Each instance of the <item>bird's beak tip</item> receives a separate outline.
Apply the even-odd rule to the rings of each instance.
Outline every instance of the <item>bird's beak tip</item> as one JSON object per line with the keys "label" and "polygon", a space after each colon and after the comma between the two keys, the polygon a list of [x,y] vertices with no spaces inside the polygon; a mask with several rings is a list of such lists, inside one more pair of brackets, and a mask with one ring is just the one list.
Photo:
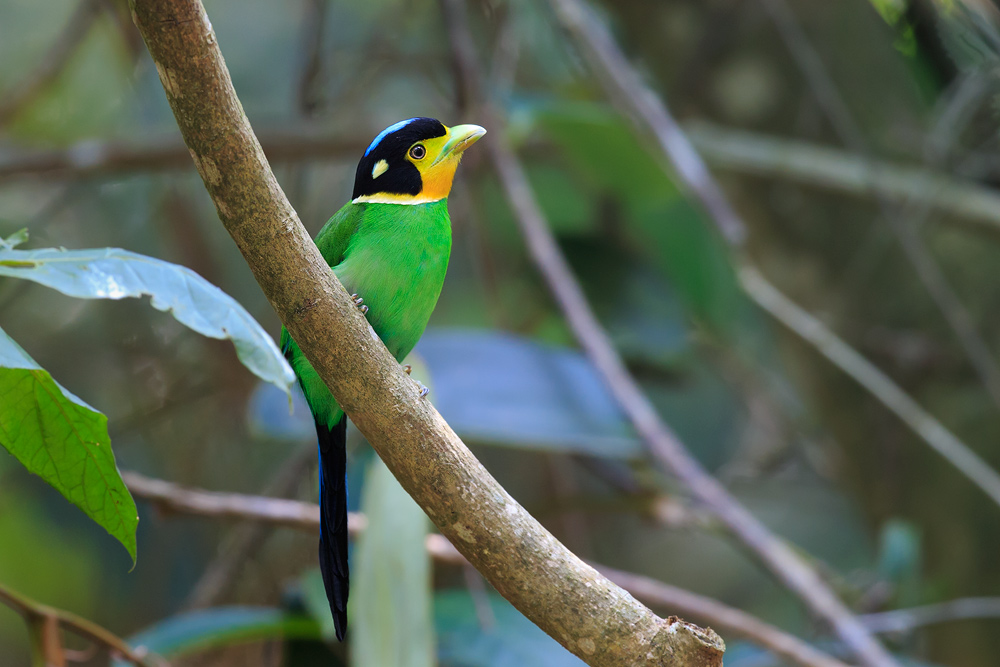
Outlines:
{"label": "bird's beak tip", "polygon": [[487,133],[486,129],[478,125],[469,124],[465,125],[454,126],[450,130],[451,137],[449,143],[453,143],[449,153],[458,154],[464,151]]}

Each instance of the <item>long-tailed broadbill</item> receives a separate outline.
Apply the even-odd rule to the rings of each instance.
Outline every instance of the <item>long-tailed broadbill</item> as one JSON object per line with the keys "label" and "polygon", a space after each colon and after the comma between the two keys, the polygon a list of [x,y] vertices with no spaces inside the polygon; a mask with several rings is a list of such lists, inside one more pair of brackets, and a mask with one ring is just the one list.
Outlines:
{"label": "long-tailed broadbill", "polygon": [[[391,125],[374,138],[358,164],[352,199],[324,225],[314,240],[324,258],[366,316],[374,331],[397,360],[401,362],[417,343],[428,322],[443,286],[451,247],[451,232],[447,200],[462,153],[487,132],[477,124],[448,127],[431,118],[411,118]],[[346,416],[325,384],[284,328],[280,344],[296,375],[314,419],[318,436],[321,522],[319,546],[320,567],[338,638],[343,640],[346,629],[349,584],[346,469]]]}

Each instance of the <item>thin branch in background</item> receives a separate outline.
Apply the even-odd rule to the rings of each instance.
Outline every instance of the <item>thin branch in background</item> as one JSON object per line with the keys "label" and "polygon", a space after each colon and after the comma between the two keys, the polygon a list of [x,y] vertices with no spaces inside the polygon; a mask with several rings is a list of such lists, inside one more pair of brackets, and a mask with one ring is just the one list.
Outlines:
{"label": "thin branch in background", "polygon": [[37,659],[46,667],[60,667],[66,665],[66,652],[61,642],[60,630],[64,629],[76,635],[102,647],[139,667],[166,667],[166,661],[147,654],[140,648],[133,648],[120,638],[104,628],[88,620],[66,611],[53,608],[36,602],[0,585],[0,602],[20,613],[28,624]]}
{"label": "thin branch in background", "polygon": [[[904,220],[887,199],[878,194],[877,199],[884,219],[892,230],[919,278],[956,336],[974,370],[995,404],[1000,408],[1000,369],[992,352],[978,332],[974,321],[951,287],[940,267],[918,234],[918,226],[910,220]],[[785,0],[760,0],[769,14],[825,114],[832,124],[836,133],[849,149],[866,158],[870,158],[870,152],[861,130],[819,55],[808,39]]]}
{"label": "thin branch in background", "polygon": [[894,201],[925,205],[929,209],[953,216],[971,228],[996,236],[1000,229],[1000,195],[993,189],[931,169],[898,165],[868,159],[842,150],[799,141],[728,128],[701,121],[685,123],[684,130],[696,148],[712,166],[733,171],[776,178],[862,197],[878,194]]}
{"label": "thin branch in background", "polygon": [[[844,663],[827,656],[804,641],[744,612],[707,597],[639,575],[618,570],[598,564],[591,565],[643,602],[671,611],[696,617],[722,631],[738,635],[795,664],[805,667],[847,667]],[[123,472],[122,476],[134,496],[151,502],[168,511],[207,517],[243,520],[313,532],[319,531],[319,511],[314,504],[268,497],[212,492],[182,487],[173,483],[151,478],[132,472]],[[427,536],[426,547],[432,558],[440,564],[469,567],[468,562],[443,535],[435,533]],[[366,516],[351,512],[348,518],[349,532],[354,539],[367,528]]]}
{"label": "thin branch in background", "polygon": [[[1000,503],[1000,476],[953,434],[921,407],[887,376],[856,351],[841,340],[825,326],[783,295],[749,264],[741,274],[742,285],[750,297],[769,313],[817,348],[831,362],[854,379],[892,411],[922,439],[966,475],[996,502]],[[866,168],[861,159],[825,149],[779,139],[763,138],[745,132],[726,130],[700,123],[690,127],[692,140],[717,163],[795,178],[803,178],[809,165],[816,167],[814,174],[825,184],[836,183],[853,191],[862,189]],[[936,193],[963,206],[982,206],[981,211],[1000,212],[1000,196],[986,188],[954,189],[950,184],[940,189],[931,187],[923,193]],[[921,181],[918,173],[891,172],[887,169],[877,169],[877,186],[902,195]]]}
{"label": "thin branch in background", "polygon": [[[48,179],[57,178],[75,179],[116,174],[129,174],[138,171],[148,172],[165,170],[188,169],[192,167],[190,153],[182,142],[172,137],[150,140],[145,143],[135,143],[83,141],[65,149],[24,152],[6,151],[0,153],[0,181],[16,178],[44,176]],[[274,163],[345,158],[355,159],[366,146],[356,138],[339,138],[313,131],[296,130],[291,132],[277,131],[261,135],[261,144],[269,161]]]}
{"label": "thin branch in background", "polygon": [[305,0],[302,41],[305,51],[297,88],[297,106],[302,115],[308,117],[313,116],[324,104],[322,80],[324,72],[322,52],[328,7],[328,0]]}
{"label": "thin branch in background", "polygon": [[89,32],[100,12],[100,0],[81,0],[71,15],[62,31],[55,39],[49,50],[38,62],[34,69],[25,76],[12,90],[4,91],[0,96],[0,129],[16,117],[19,112],[36,100],[64,69]]}
{"label": "thin branch in background", "polygon": [[707,622],[766,647],[774,655],[795,664],[831,667],[844,667],[844,663],[831,657],[793,636],[774,632],[775,628],[746,613],[716,601],[647,577],[613,569],[596,564],[597,569],[641,600],[657,608],[669,609],[673,613],[678,613]]}
{"label": "thin branch in background", "polygon": [[[886,667],[898,665],[892,656],[879,644],[809,564],[746,509],[695,460],[660,417],[631,376],[590,309],[543,216],[520,164],[502,141],[490,142],[491,155],[510,203],[521,226],[533,258],[549,284],[572,329],[655,459],[678,477],[768,569],[815,614],[828,623],[851,651],[869,667]],[[741,248],[746,238],[746,227],[728,203],[702,161],[660,99],[638,77],[603,26],[596,22],[579,2],[572,0],[549,0],[555,12],[613,98],[624,106],[624,111],[638,126],[652,131],[665,155],[732,247]]]}
{"label": "thin branch in background", "polygon": [[[809,322],[809,327],[792,329],[814,345],[821,340],[838,342],[849,355],[822,353],[868,390],[899,417],[927,443],[967,476],[996,502],[1000,499],[1000,475],[990,468],[966,445],[948,431],[887,377],[815,319],[781,294],[750,265],[746,264],[741,274],[744,290],[762,307],[776,317],[780,312],[787,316],[782,322],[788,325],[793,321]],[[634,99],[637,106],[627,117],[642,119],[640,131],[653,131],[665,153],[675,146],[682,146],[681,154],[671,161],[676,165],[698,159],[700,166],[678,171],[678,175],[685,179],[687,174],[710,176],[695,152],[684,149],[683,134],[672,119],[666,107],[644,84],[600,25],[584,16],[582,7],[574,0],[550,0],[557,8],[565,8],[570,11],[562,16],[564,24],[581,45],[612,99],[623,105]],[[706,186],[703,179],[687,183],[707,212],[720,209],[719,205],[706,201],[722,194],[718,187]],[[774,310],[774,305],[767,297],[772,294],[781,298],[783,308]],[[720,222],[713,217],[726,239],[732,239]],[[842,365],[849,358],[862,363]],[[736,219],[738,228],[746,228],[741,219]],[[666,142],[665,137],[672,137],[674,141]],[[681,137],[671,136],[676,131]],[[742,247],[733,243],[735,250]]]}
{"label": "thin branch in background", "polygon": [[[740,279],[744,290],[757,304],[814,346],[831,361],[857,381],[905,422],[913,431],[963,473],[996,502],[1000,503],[1000,476],[965,445],[873,365],[839,339],[823,325],[779,292],[745,258],[741,257]],[[640,107],[628,117],[647,119],[640,129],[643,133],[661,127],[654,135],[660,137],[676,128],[664,103],[652,95],[601,25],[586,15],[578,0],[551,0],[569,33],[577,40],[612,98],[622,103],[631,100],[643,100],[653,105]],[[703,187],[704,181],[695,181],[688,184],[706,211],[718,210],[719,205],[709,206],[704,199],[722,195],[717,187]],[[709,175],[696,154],[684,152],[674,162],[696,159],[701,166],[677,173],[683,178],[686,173]],[[666,152],[674,145],[682,145],[684,141],[676,140],[670,144],[661,141],[660,147]],[[849,617],[848,622],[857,629],[857,619]],[[736,222],[743,229],[742,219]]]}
{"label": "thin branch in background", "polygon": [[[299,71],[296,85],[292,91],[292,104],[297,111],[300,123],[307,123],[321,112],[325,104],[325,90],[324,81],[325,67],[323,51],[327,20],[328,4],[327,0],[304,0],[302,10],[300,47],[301,51]],[[311,172],[306,165],[296,162],[290,164],[283,180],[288,198],[305,219],[312,219],[308,184]]]}
{"label": "thin branch in background", "polygon": [[491,606],[487,589],[481,574],[470,565],[466,564],[462,567],[463,575],[466,583],[466,587],[474,604],[477,618],[481,629],[488,632],[496,626],[496,617]]}
{"label": "thin branch in background", "polygon": [[876,633],[902,633],[911,631],[918,627],[935,624],[965,620],[980,619],[1000,619],[1000,597],[979,597],[977,598],[962,598],[940,603],[930,604],[916,607],[869,614],[862,617],[864,623]]}
{"label": "thin branch in background", "polygon": [[740,282],[747,293],[759,306],[806,341],[836,366],[864,387],[907,425],[916,434],[1000,505],[1000,476],[990,466],[925,410],[883,373],[860,354],[841,340],[821,323],[782,294],[755,268],[748,264],[739,269]]}
{"label": "thin branch in background", "polygon": [[[1000,195],[993,189],[934,170],[867,160],[839,149],[720,126],[702,121],[686,122],[683,129],[693,145],[712,166],[733,171],[777,178],[863,197],[879,194],[893,200],[920,204],[954,217],[950,222],[962,223],[993,235],[1000,231]],[[0,150],[0,181],[43,176],[49,179],[73,180],[126,174],[191,168],[190,157],[184,145],[173,137],[134,143],[83,141],[66,149],[44,150]],[[366,147],[355,139],[335,137],[321,131],[308,129],[262,131],[260,140],[269,161],[275,164],[353,159]]]}
{"label": "thin branch in background", "polygon": [[318,529],[319,505],[292,500],[251,495],[188,490],[172,482],[151,478],[132,471],[122,471],[121,476],[129,490],[137,497],[155,502],[158,508],[164,511],[226,519],[251,519],[271,525],[314,531]]}
{"label": "thin branch in background", "polygon": [[[224,540],[217,556],[204,571],[188,596],[184,607],[191,609],[210,607],[216,604],[230,593],[245,563],[259,550],[272,532],[266,524],[257,523],[235,528]],[[263,491],[268,496],[286,497],[292,495],[311,466],[315,456],[314,445],[306,445],[285,461]],[[314,517],[310,513],[309,522]]]}

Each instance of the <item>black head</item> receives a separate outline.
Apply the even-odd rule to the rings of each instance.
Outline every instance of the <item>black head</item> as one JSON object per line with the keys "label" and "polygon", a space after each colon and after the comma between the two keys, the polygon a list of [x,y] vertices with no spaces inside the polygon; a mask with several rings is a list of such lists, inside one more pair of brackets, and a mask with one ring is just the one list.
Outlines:
{"label": "black head", "polygon": [[385,129],[371,143],[358,165],[352,199],[368,195],[383,194],[416,196],[420,194],[423,186],[421,172],[414,163],[407,159],[407,153],[416,143],[445,136],[449,131],[439,120],[421,117],[401,121]]}

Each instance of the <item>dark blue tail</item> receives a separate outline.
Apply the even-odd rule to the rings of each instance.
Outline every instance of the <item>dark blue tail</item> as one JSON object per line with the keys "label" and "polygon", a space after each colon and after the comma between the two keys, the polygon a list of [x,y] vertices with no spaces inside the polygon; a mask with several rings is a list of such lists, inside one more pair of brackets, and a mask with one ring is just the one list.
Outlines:
{"label": "dark blue tail", "polygon": [[338,640],[344,640],[347,623],[347,604],[349,592],[348,543],[346,468],[346,414],[332,429],[320,424],[316,424],[319,446],[319,453],[321,526],[319,548],[320,566],[327,595],[334,621]]}

